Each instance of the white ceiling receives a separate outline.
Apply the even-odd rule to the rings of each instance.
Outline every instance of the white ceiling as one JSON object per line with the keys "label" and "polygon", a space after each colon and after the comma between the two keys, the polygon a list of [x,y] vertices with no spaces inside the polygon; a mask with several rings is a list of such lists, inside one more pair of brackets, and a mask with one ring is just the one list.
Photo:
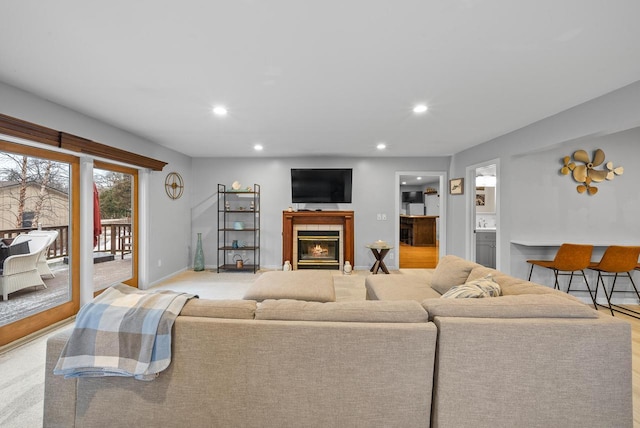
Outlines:
{"label": "white ceiling", "polygon": [[[92,1],[80,0],[40,1],[32,0],[3,0],[0,45],[0,80],[192,156],[426,156],[449,155],[514,130],[631,83],[640,79],[640,2],[635,0],[400,0],[274,0]],[[230,114],[224,118],[212,117],[211,107],[226,104]],[[417,102],[427,102],[430,111],[419,117],[410,111]],[[251,148],[259,141],[265,150],[257,155]],[[381,140],[389,146],[381,153],[374,148]]]}

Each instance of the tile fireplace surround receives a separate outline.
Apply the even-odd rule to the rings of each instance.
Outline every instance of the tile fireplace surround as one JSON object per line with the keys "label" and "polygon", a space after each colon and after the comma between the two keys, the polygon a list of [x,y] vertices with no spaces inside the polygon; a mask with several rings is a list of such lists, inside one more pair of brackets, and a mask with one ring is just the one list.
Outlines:
{"label": "tile fireplace surround", "polygon": [[297,248],[293,249],[297,241],[296,230],[318,230],[318,224],[322,230],[322,225],[327,226],[325,230],[339,230],[342,232],[341,237],[341,265],[346,261],[350,261],[353,266],[354,262],[354,211],[283,211],[283,242],[282,242],[283,254],[282,263],[287,260],[294,264],[294,253],[297,259]]}

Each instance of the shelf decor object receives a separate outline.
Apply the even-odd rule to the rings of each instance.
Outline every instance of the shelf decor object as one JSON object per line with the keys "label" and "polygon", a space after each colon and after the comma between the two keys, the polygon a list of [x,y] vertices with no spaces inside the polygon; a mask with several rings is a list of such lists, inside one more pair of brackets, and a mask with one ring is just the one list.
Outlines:
{"label": "shelf decor object", "polygon": [[449,193],[452,195],[462,195],[464,191],[464,179],[462,178],[454,178],[449,180]]}
{"label": "shelf decor object", "polygon": [[217,271],[250,272],[256,273],[260,268],[260,187],[257,183],[252,187],[244,187],[237,180],[229,187],[223,184],[218,184],[218,205],[217,220],[218,226]]}
{"label": "shelf decor object", "polygon": [[577,193],[586,193],[590,195],[594,195],[598,192],[598,188],[593,184],[602,182],[606,180],[612,181],[616,175],[622,175],[624,171],[623,166],[615,167],[612,161],[608,161],[602,169],[595,169],[605,162],[605,154],[603,150],[597,148],[594,152],[592,160],[586,150],[578,150],[573,153],[573,162],[571,156],[565,156],[562,160],[564,165],[560,170],[561,175],[567,175],[571,174],[574,180],[580,184],[576,187]]}

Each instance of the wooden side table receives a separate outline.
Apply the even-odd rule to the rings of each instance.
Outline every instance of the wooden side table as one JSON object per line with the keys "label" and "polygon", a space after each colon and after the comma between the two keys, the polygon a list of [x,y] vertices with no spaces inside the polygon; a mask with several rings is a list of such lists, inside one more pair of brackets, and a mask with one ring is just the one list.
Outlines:
{"label": "wooden side table", "polygon": [[370,270],[373,274],[377,274],[380,269],[386,274],[390,274],[383,260],[389,251],[389,250],[394,248],[386,244],[373,243],[365,246],[372,251],[372,252],[376,260],[374,264]]}

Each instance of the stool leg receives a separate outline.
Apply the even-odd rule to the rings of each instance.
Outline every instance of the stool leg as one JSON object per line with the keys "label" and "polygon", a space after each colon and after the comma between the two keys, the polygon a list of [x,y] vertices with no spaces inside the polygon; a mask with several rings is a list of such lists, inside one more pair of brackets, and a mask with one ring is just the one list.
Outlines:
{"label": "stool leg", "polygon": [[[596,286],[596,287],[594,295],[594,300],[597,302],[597,296],[599,285],[599,274],[597,279]],[[596,305],[595,309],[598,310],[597,303]]]}
{"label": "stool leg", "polygon": [[595,298],[591,290],[586,277],[584,270],[581,270],[582,275],[588,290],[593,303],[594,307],[597,311],[597,306]]}
{"label": "stool leg", "polygon": [[570,275],[570,279],[568,284],[567,293],[567,295],[570,291],[570,285],[571,285],[574,273],[573,270]]}
{"label": "stool leg", "polygon": [[612,307],[610,298],[613,294],[613,290],[615,285],[616,277],[617,279],[617,273],[614,279],[612,286],[612,289],[610,293],[607,293],[606,286],[604,282],[604,280],[601,274],[601,272],[599,272],[599,278],[601,279],[603,287],[603,290],[605,294],[612,317],[614,314]]}
{"label": "stool leg", "polygon": [[531,263],[531,267],[528,279],[528,281],[530,281],[532,276],[532,273],[534,265],[532,264]]}
{"label": "stool leg", "polygon": [[560,290],[559,284],[558,281],[558,270],[554,269],[555,278],[554,289],[556,289]]}
{"label": "stool leg", "polygon": [[635,291],[639,301],[640,303],[640,293],[639,293],[633,280],[631,274],[631,272],[627,272],[627,274]]}

